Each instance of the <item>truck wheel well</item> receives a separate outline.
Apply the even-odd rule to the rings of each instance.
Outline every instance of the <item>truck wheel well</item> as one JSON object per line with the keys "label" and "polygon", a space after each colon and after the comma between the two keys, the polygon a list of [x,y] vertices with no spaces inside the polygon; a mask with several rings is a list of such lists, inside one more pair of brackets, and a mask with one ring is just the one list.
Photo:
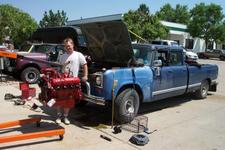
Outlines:
{"label": "truck wheel well", "polygon": [[40,72],[40,67],[36,64],[29,64],[24,66],[20,69],[20,73],[21,72],[25,69],[29,67],[33,67],[38,69]]}
{"label": "truck wheel well", "polygon": [[118,95],[123,91],[128,88],[135,88],[135,89],[137,92],[139,96],[140,100],[140,102],[143,102],[143,94],[140,87],[139,86],[135,84],[136,85],[130,84],[126,84],[128,85],[125,85],[119,89],[118,93],[116,94]]}
{"label": "truck wheel well", "polygon": [[209,85],[211,85],[211,81],[208,77],[206,80],[208,81]]}

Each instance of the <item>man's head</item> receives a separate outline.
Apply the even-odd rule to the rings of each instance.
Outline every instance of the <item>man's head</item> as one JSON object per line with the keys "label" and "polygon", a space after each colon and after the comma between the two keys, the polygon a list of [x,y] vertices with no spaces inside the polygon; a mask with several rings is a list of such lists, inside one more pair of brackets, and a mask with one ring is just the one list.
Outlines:
{"label": "man's head", "polygon": [[64,43],[65,48],[67,53],[71,54],[74,50],[74,48],[75,46],[73,41],[72,38],[66,38],[63,43]]}

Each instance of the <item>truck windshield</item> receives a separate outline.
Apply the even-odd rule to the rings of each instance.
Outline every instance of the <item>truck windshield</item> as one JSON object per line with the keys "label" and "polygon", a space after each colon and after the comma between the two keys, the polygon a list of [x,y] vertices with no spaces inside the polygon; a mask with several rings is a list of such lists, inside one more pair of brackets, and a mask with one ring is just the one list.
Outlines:
{"label": "truck windshield", "polygon": [[152,52],[150,48],[151,47],[143,46],[134,46],[133,49],[134,56],[137,61],[144,64],[145,65],[150,65],[152,56]]}

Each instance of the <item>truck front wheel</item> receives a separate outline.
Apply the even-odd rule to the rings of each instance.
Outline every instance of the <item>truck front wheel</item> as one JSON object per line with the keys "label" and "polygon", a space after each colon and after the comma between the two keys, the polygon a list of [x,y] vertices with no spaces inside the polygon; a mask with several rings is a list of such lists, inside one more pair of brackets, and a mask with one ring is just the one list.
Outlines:
{"label": "truck front wheel", "polygon": [[204,80],[201,84],[201,85],[200,89],[195,92],[197,93],[195,93],[197,98],[199,99],[203,99],[207,97],[208,92],[209,88],[209,82],[206,80]]}
{"label": "truck front wheel", "polygon": [[39,78],[40,74],[40,72],[37,68],[33,67],[28,67],[26,68],[22,71],[20,76],[22,81],[32,84],[37,82]]}
{"label": "truck front wheel", "polygon": [[139,98],[139,96],[136,90],[131,88],[128,88],[123,91],[116,97],[115,102],[115,119],[120,123],[124,123],[131,122],[134,118],[137,115],[140,103]]}

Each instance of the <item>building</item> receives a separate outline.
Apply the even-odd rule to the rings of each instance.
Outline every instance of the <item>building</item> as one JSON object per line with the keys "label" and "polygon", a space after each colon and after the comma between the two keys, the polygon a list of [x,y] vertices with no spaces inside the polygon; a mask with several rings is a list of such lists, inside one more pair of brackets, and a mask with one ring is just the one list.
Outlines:
{"label": "building", "polygon": [[[194,51],[195,52],[200,52],[205,51],[205,46],[206,48],[205,41],[202,39],[198,38],[194,38],[188,33],[187,29],[187,25],[176,23],[164,21],[161,21],[161,23],[165,26],[169,28],[169,34],[167,38],[169,40],[173,40],[177,41],[180,45],[182,45],[188,49],[190,49]],[[216,48],[216,44],[212,42],[209,42],[208,47],[208,49],[214,49]],[[225,49],[225,44],[218,44],[217,47],[219,49]]]}

